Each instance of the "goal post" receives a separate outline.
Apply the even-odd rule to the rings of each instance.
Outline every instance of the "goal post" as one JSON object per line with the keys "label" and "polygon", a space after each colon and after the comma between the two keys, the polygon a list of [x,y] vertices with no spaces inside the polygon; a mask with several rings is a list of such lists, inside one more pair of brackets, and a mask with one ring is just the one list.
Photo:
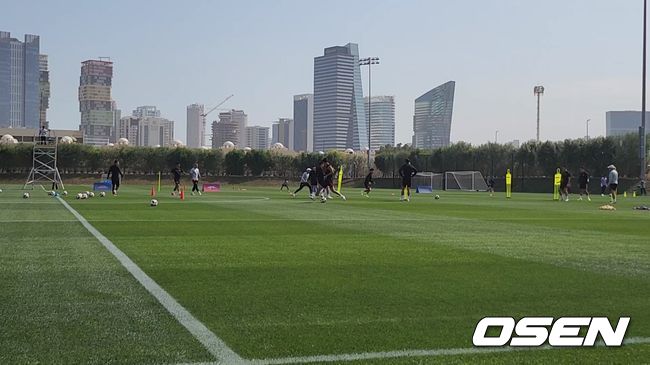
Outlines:
{"label": "goal post", "polygon": [[448,190],[477,191],[487,191],[488,189],[487,184],[482,174],[478,171],[453,171],[449,172],[445,172],[445,189]]}
{"label": "goal post", "polygon": [[415,189],[417,193],[431,193],[435,190],[443,190],[443,180],[444,176],[442,173],[426,172],[418,172],[417,175],[412,178],[412,184]]}

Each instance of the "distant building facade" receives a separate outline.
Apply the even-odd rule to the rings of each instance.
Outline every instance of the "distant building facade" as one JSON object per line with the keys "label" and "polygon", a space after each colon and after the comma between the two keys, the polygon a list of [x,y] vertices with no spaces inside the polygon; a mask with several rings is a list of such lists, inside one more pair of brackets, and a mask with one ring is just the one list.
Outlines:
{"label": "distant building facade", "polygon": [[135,146],[163,147],[170,146],[174,138],[174,122],[160,117],[146,117],[128,116],[120,119],[119,130],[119,134],[118,138],[124,138],[128,139],[130,145]]}
{"label": "distant building facade", "polygon": [[40,38],[36,35],[25,35],[23,42],[11,36],[9,32],[0,31],[0,127],[23,128],[38,128],[40,123],[41,108],[40,71],[40,61],[39,57],[40,47]]}
{"label": "distant building facade", "polygon": [[[633,133],[638,135],[641,124],[641,117],[642,113],[639,111],[608,111],[606,114],[606,136],[619,136]],[[646,125],[650,125],[650,112],[646,112]]]}
{"label": "distant building facade", "polygon": [[[364,98],[366,111],[370,116],[371,121],[369,126],[371,137],[371,150],[375,151],[382,147],[387,145],[391,146],[395,146],[395,103],[394,96],[373,96],[370,104],[367,96]],[[369,108],[371,109],[369,113]]]}
{"label": "distant building facade", "polygon": [[118,137],[117,138],[119,131],[121,116],[121,110],[117,108],[115,101],[112,102],[113,114],[113,127],[111,133],[110,141],[111,143],[115,143],[117,141]]}
{"label": "distant building facade", "polygon": [[314,150],[323,151],[334,149],[341,150],[349,148],[359,150],[367,146],[367,120],[365,115],[359,58],[358,44],[349,43],[344,46],[337,46],[326,48],[323,56],[315,57],[314,62],[314,111],[313,115],[314,131]]}
{"label": "distant building facade", "polygon": [[114,117],[113,113],[111,93],[113,72],[113,64],[111,61],[97,60],[88,60],[82,62],[79,92],[79,98],[81,117],[80,129],[84,137],[84,144],[102,145],[106,145],[110,139],[112,134],[113,122]]}
{"label": "distant building facade", "polygon": [[193,148],[198,148],[203,146],[205,142],[205,131],[206,121],[204,115],[204,105],[200,104],[192,104],[187,106],[186,123],[187,146]]}
{"label": "distant building facade", "polygon": [[246,146],[252,149],[257,150],[265,150],[270,147],[269,138],[269,127],[255,126],[251,126],[246,128],[247,141]]}
{"label": "distant building facade", "polygon": [[313,94],[294,95],[293,114],[293,146],[292,150],[304,152],[314,152],[313,142],[314,140],[313,107]]}
{"label": "distant building facade", "polygon": [[415,112],[413,120],[413,128],[414,132],[413,141],[413,147],[428,149],[450,146],[450,139],[453,107],[455,88],[455,81],[450,81],[435,88],[424,94],[415,100]]}
{"label": "distant building facade", "polygon": [[289,118],[279,118],[278,122],[272,124],[272,144],[278,143],[282,143],[287,149],[293,150],[293,141],[292,141],[294,133],[293,128],[293,120]]}
{"label": "distant building facade", "polygon": [[247,116],[243,110],[233,110],[219,113],[219,121],[214,121],[212,124],[212,148],[221,148],[225,142],[229,141],[235,144],[236,147],[241,148],[245,148],[246,138]]}
{"label": "distant building facade", "polygon": [[40,102],[40,106],[39,125],[44,126],[49,129],[49,123],[47,119],[47,109],[49,109],[49,101],[51,92],[50,85],[49,76],[48,55],[39,55],[39,84]]}
{"label": "distant building facade", "polygon": [[158,110],[156,106],[152,106],[146,105],[148,106],[139,106],[132,112],[132,116],[141,118],[144,117],[161,117],[161,113],[160,110]]}

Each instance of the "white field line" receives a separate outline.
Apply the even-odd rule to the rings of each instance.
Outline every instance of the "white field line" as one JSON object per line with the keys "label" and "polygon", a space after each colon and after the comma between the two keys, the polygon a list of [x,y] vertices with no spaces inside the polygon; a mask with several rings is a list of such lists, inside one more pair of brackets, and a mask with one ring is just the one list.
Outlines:
{"label": "white field line", "polygon": [[[307,222],[316,221],[347,222],[351,221],[364,222],[381,222],[385,221],[396,222],[431,222],[457,220],[463,220],[466,218],[443,217],[421,218],[375,218],[371,217],[365,218],[332,218],[328,217],[318,218],[310,218],[297,217],[293,218],[213,218],[207,219],[203,218],[191,219],[163,219],[159,218],[145,219],[93,219],[92,222],[277,222],[299,222],[303,221]],[[483,221],[499,223],[503,222],[520,221],[584,221],[584,218],[554,218],[550,217],[528,218],[521,218],[514,217],[505,219],[487,219]],[[72,219],[14,219],[12,220],[2,220],[3,223],[48,223],[75,222],[78,220]],[[621,217],[621,220],[625,219],[629,219],[629,217]]]}
{"label": "white field line", "polygon": [[[575,349],[580,347],[553,347],[546,345],[539,347],[508,347],[486,348],[461,348],[441,349],[419,350],[409,350],[378,352],[354,353],[350,354],[324,355],[265,359],[245,360],[247,364],[254,365],[304,364],[322,362],[334,362],[338,363],[365,360],[369,360],[417,357],[430,357],[464,355],[472,355],[521,351]],[[650,337],[633,337],[624,340],[624,345],[645,344],[650,343]],[[175,365],[217,365],[217,363],[185,363]],[[596,345],[600,347],[605,345],[601,342]]]}
{"label": "white field line", "polygon": [[97,230],[81,215],[62,199],[58,199],[77,219],[131,274],[148,292],[152,294],[163,307],[181,324],[220,362],[227,364],[240,364],[245,361],[224,343],[225,342],[219,338],[180,304],[141,269],[124,253],[118,248],[108,239]]}

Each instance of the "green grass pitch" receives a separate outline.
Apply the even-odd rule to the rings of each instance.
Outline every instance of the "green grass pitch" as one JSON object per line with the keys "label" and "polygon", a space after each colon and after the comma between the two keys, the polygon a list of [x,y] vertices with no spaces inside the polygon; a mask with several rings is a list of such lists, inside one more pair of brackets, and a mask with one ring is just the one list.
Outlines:
{"label": "green grass pitch", "polygon": [[[117,197],[74,200],[74,194],[88,187],[68,186],[67,202],[234,351],[245,359],[265,359],[405,350],[471,348],[474,327],[483,316],[631,316],[627,337],[650,338],[650,212],[632,210],[633,205],[650,205],[650,198],[621,198],[614,213],[597,209],[608,200],[596,195],[592,201],[555,202],[543,194],[514,194],[513,199],[479,193],[440,193],[441,199],[415,194],[411,202],[398,202],[398,190],[373,190],[371,198],[361,197],[359,189],[344,189],[349,201],[312,202],[303,191],[295,199],[275,188],[251,188],[187,197],[184,202],[169,194],[169,188],[158,194],[159,206],[149,207],[149,186],[125,186]],[[216,361],[189,332],[176,321],[57,200],[36,189],[30,199],[21,199],[22,191],[6,189],[0,196],[0,364],[172,364]],[[604,348],[530,350],[480,354],[364,360],[347,364],[530,363],[650,363],[650,343]]]}

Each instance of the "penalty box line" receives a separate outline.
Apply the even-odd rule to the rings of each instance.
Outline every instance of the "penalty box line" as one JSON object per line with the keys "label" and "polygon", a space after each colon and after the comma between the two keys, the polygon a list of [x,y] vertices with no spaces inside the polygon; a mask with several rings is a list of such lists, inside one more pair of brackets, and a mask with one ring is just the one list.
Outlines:
{"label": "penalty box line", "polygon": [[182,325],[219,361],[214,364],[242,364],[246,361],[228,347],[225,342],[218,337],[196,318],[150,277],[123,252],[95,228],[80,214],[75,210],[64,200],[59,197],[57,198],[73,215],[120,263],[166,310]]}

